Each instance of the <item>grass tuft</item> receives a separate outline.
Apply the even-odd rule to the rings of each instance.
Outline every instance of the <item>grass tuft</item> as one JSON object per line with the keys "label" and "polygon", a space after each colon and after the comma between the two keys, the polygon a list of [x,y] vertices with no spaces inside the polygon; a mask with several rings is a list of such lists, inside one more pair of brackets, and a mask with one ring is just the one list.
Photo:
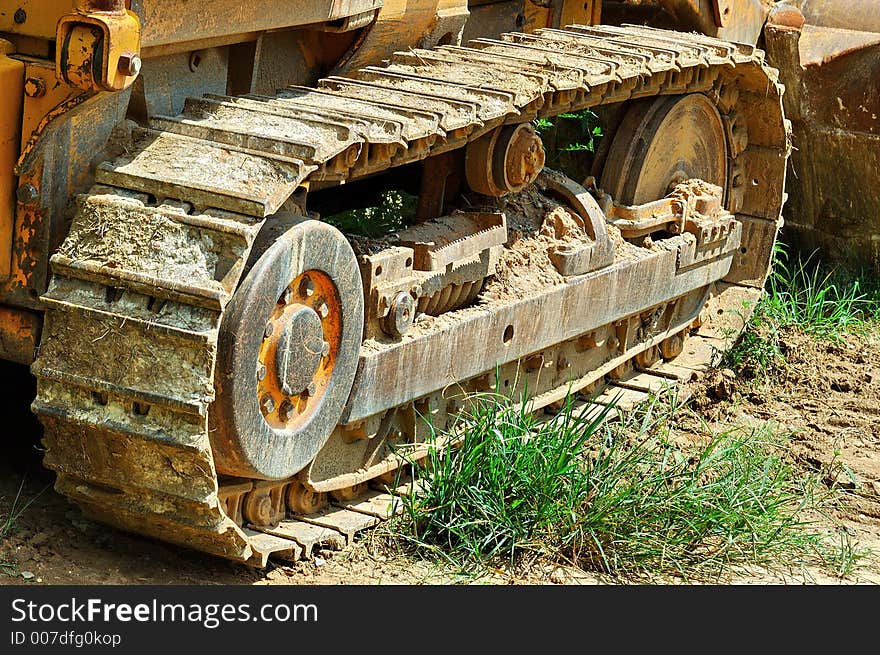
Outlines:
{"label": "grass tuft", "polygon": [[687,454],[664,438],[672,414],[656,401],[647,409],[613,425],[603,421],[608,410],[582,415],[569,403],[553,421],[543,422],[501,396],[479,396],[459,427],[464,434],[459,448],[431,451],[420,491],[406,500],[407,518],[402,529],[406,539],[431,552],[441,552],[458,565],[467,566],[503,558],[511,563],[537,554],[591,570],[622,575],[667,573],[690,578],[714,578],[735,565],[777,565],[803,561],[824,561],[828,568],[843,569],[841,562],[856,560],[854,551],[846,558],[803,517],[806,509],[814,505],[816,490],[805,486],[783,454],[782,439],[769,427],[732,430],[713,435],[704,446]]}
{"label": "grass tuft", "polygon": [[748,378],[768,378],[787,364],[780,344],[780,332],[785,329],[795,329],[819,339],[837,343],[846,335],[865,331],[880,321],[880,284],[864,271],[852,271],[838,267],[828,268],[811,256],[805,258],[789,256],[781,242],[776,248],[774,264],[763,295],[745,329],[735,344],[721,355],[721,365],[733,369]]}
{"label": "grass tuft", "polygon": [[[22,493],[24,489],[26,478],[23,477],[15,497],[9,505],[8,509],[4,508],[0,508],[0,543],[4,542],[12,533],[15,529],[17,521],[28,508],[45,490],[49,488],[48,486],[26,501],[22,502]],[[14,570],[14,566],[4,561],[0,560],[0,569],[9,572]]]}
{"label": "grass tuft", "polygon": [[378,238],[404,227],[416,214],[418,199],[413,195],[397,190],[390,190],[382,193],[378,205],[348,210],[333,215],[327,216],[322,219],[345,233],[363,236],[370,238]]}

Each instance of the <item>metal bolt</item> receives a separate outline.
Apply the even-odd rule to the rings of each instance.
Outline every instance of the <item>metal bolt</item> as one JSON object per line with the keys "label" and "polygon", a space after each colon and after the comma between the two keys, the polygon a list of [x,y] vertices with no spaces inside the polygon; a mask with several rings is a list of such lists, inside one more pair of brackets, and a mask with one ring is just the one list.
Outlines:
{"label": "metal bolt", "polygon": [[14,13],[14,22],[17,24],[22,24],[26,22],[27,18],[27,14],[24,9],[20,8]]}
{"label": "metal bolt", "polygon": [[286,305],[290,303],[292,297],[292,293],[289,287],[284,289],[281,295],[281,303]]}
{"label": "metal bolt", "polygon": [[314,284],[311,279],[307,275],[301,281],[299,287],[299,294],[304,297],[311,296],[314,292]]}
{"label": "metal bolt", "polygon": [[45,95],[46,89],[45,83],[41,78],[35,77],[26,78],[24,89],[25,93],[28,97],[41,97]]}
{"label": "metal bolt", "polygon": [[262,399],[261,404],[263,410],[267,415],[273,412],[275,408],[275,404],[273,399],[270,394],[266,394]]}
{"label": "metal bolt", "polygon": [[288,421],[291,417],[294,409],[293,405],[290,401],[285,399],[282,403],[279,409],[279,416],[282,421]]}
{"label": "metal bolt", "polygon": [[258,498],[255,509],[256,516],[254,517],[259,524],[263,525],[267,525],[271,522],[272,506],[271,498],[267,495]]}
{"label": "metal bolt", "polygon": [[258,367],[257,372],[257,377],[258,381],[262,381],[266,376],[267,373],[267,369],[265,365],[261,363]]}
{"label": "metal bolt", "polygon": [[23,204],[34,203],[39,197],[39,193],[35,186],[28,184],[23,184],[17,188],[17,200]]}
{"label": "metal bolt", "polygon": [[269,322],[266,326],[264,333],[264,337],[267,338],[271,337],[274,331],[274,328],[273,323]]}
{"label": "metal bolt", "polygon": [[118,62],[118,68],[119,72],[126,76],[135,77],[140,73],[142,66],[142,62],[140,58],[136,53],[129,51],[125,51],[120,56]]}
{"label": "metal bolt", "polygon": [[191,72],[195,72],[200,66],[202,62],[202,55],[200,51],[195,51],[190,56],[189,63],[189,67]]}
{"label": "metal bolt", "polygon": [[318,308],[318,313],[322,319],[327,317],[329,313],[329,308],[326,302],[321,302]]}
{"label": "metal bolt", "polygon": [[329,342],[324,341],[322,345],[322,357],[326,357],[329,355],[330,351],[330,346]]}

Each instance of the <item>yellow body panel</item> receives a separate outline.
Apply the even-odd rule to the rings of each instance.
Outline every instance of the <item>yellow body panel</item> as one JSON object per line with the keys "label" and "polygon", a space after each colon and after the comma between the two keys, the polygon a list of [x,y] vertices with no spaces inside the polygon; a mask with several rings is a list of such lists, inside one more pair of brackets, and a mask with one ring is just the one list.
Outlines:
{"label": "yellow body panel", "polygon": [[0,98],[0,278],[9,277],[11,263],[12,239],[15,215],[16,177],[14,171],[14,165],[19,156],[25,67],[23,63],[7,56],[12,51],[11,44],[0,39],[0,89],[4,90]]}
{"label": "yellow body panel", "polygon": [[[47,39],[51,39],[55,37],[57,22],[62,15],[69,13],[73,10],[74,0],[16,0],[16,2],[5,2],[0,13],[0,32],[5,32]],[[17,22],[23,18],[23,22]]]}

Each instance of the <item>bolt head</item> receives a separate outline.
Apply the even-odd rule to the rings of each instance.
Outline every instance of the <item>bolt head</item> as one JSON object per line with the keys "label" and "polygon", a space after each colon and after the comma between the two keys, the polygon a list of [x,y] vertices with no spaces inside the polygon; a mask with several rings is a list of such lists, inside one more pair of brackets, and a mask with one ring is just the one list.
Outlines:
{"label": "bolt head", "polygon": [[130,77],[136,77],[140,73],[142,66],[142,62],[139,56],[135,53],[127,50],[120,55],[118,63],[118,69],[121,74]]}
{"label": "bolt head", "polygon": [[26,79],[24,88],[25,94],[29,97],[42,97],[46,91],[46,86],[44,81],[38,77],[30,77]]}
{"label": "bolt head", "polygon": [[275,408],[275,404],[273,398],[267,393],[263,398],[261,402],[261,406],[263,410],[267,415],[273,412]]}
{"label": "bolt head", "polygon": [[19,186],[16,194],[18,201],[24,204],[29,204],[35,202],[39,197],[39,193],[35,186],[28,184],[24,184]]}
{"label": "bolt head", "polygon": [[272,507],[272,503],[269,496],[263,496],[258,501],[256,509],[257,515],[261,523],[267,524],[271,521]]}
{"label": "bolt head", "polygon": [[289,421],[292,416],[294,407],[292,403],[288,400],[284,400],[279,408],[279,416],[282,421]]}

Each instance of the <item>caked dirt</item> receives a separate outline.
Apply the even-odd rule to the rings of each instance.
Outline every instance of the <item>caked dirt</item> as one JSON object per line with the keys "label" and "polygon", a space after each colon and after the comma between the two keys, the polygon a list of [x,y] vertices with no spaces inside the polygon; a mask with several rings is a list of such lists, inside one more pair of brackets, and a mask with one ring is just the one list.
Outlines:
{"label": "caked dirt", "polygon": [[[702,422],[715,429],[772,421],[788,437],[789,454],[803,476],[837,470],[836,478],[823,481],[839,489],[838,501],[820,521],[825,527],[844,526],[855,548],[874,550],[862,557],[854,573],[841,580],[823,569],[738,572],[724,581],[740,584],[880,584],[880,330],[866,335],[845,337],[841,344],[830,344],[790,331],[782,334],[782,348],[788,364],[769,382],[714,369],[689,385],[691,414],[685,412],[676,430],[680,439],[698,439],[707,432]],[[267,570],[257,570],[91,523],[51,488],[51,475],[20,451],[0,468],[0,509],[5,516],[17,495],[19,508],[28,503],[0,545],[0,584],[324,584],[523,584],[562,583],[611,584],[632,582],[539,561],[518,570],[493,569],[478,575],[464,574],[436,561],[423,560],[397,550],[378,532],[361,536],[354,545],[338,553],[322,552],[314,562],[272,564]],[[7,435],[26,442],[27,434]]]}

